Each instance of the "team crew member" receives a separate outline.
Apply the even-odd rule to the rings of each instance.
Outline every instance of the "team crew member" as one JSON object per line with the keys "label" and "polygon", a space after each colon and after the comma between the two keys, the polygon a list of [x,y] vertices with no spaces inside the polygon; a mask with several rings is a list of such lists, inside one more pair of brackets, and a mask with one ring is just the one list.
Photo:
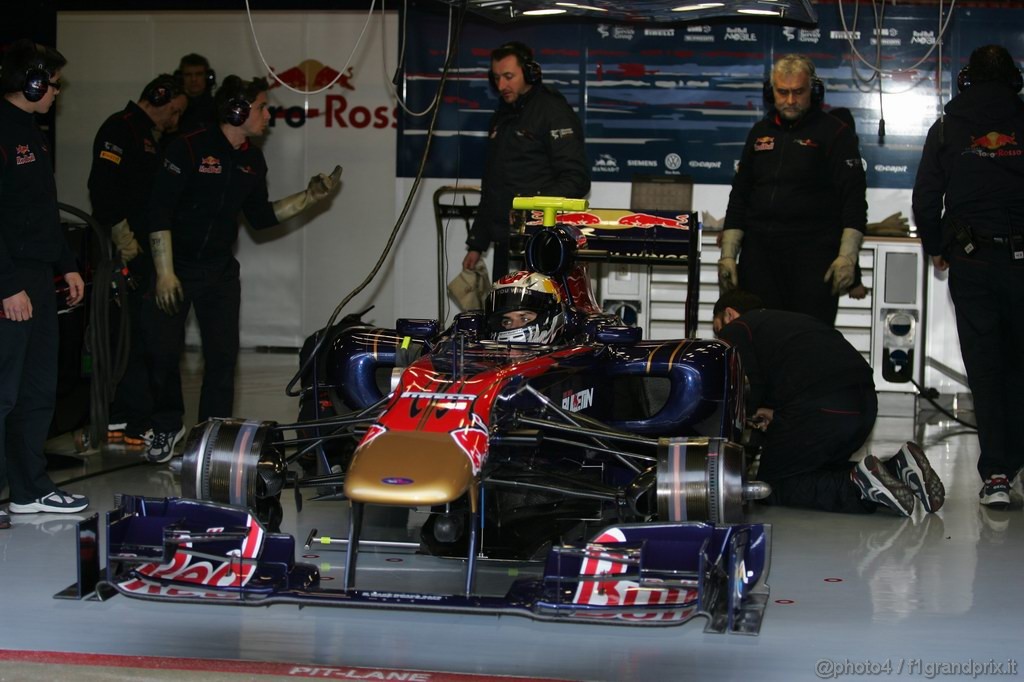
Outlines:
{"label": "team crew member", "polygon": [[979,502],[1000,509],[1010,504],[1010,484],[1024,465],[1024,394],[1024,233],[1024,105],[1019,96],[1024,80],[1009,52],[1001,46],[989,45],[976,49],[958,79],[960,91],[945,107],[945,117],[930,127],[913,191],[913,211],[923,246],[939,270],[949,269],[949,288],[954,306],[961,350],[974,403],[980,446],[978,470],[983,481]]}
{"label": "team crew member", "polygon": [[[10,484],[10,513],[71,513],[83,510],[90,504],[86,496],[61,492],[46,473],[47,460],[43,449],[54,411],[58,369],[58,327],[53,276],[61,274],[68,288],[67,304],[76,306],[83,298],[84,284],[61,228],[49,141],[35,123],[34,115],[48,113],[60,89],[60,77],[67,60],[57,51],[22,39],[9,47],[0,66],[0,185],[0,296],[3,314],[0,318],[0,489]],[[0,510],[0,528],[10,527],[10,519],[6,511]]]}
{"label": "team crew member", "polygon": [[204,127],[215,127],[218,123],[214,103],[214,88],[216,84],[216,76],[208,61],[204,56],[191,52],[181,58],[175,75],[179,80],[188,100],[188,106],[181,119],[179,128],[183,132],[189,132]]}
{"label": "team crew member", "polygon": [[479,208],[467,240],[468,251],[463,263],[464,270],[473,270],[482,253],[493,242],[495,247],[493,280],[508,272],[509,216],[513,197],[542,195],[575,198],[583,198],[591,189],[581,124],[578,117],[560,93],[542,83],[541,69],[528,45],[512,41],[492,51],[489,78],[502,99],[489,124],[489,139]]}
{"label": "team crew member", "polygon": [[238,261],[233,257],[240,211],[255,230],[271,227],[290,218],[328,196],[339,182],[340,166],[330,175],[315,175],[307,189],[274,202],[268,200],[266,163],[261,150],[248,139],[265,134],[270,116],[267,106],[266,80],[245,81],[230,75],[218,90],[215,99],[220,125],[186,134],[171,143],[156,178],[149,208],[150,243],[156,274],[155,295],[157,310],[150,309],[148,327],[154,379],[153,439],[146,456],[151,461],[169,461],[176,441],[184,434],[179,362],[184,343],[185,323],[189,309],[194,306],[202,343],[204,371],[198,415],[200,422],[211,417],[230,417],[233,411],[234,379],[239,343],[240,286]]}
{"label": "team crew member", "polygon": [[785,55],[773,67],[770,84],[766,86],[766,103],[771,105],[767,117],[755,124],[747,138],[733,183],[724,224],[719,272],[720,288],[724,292],[738,286],[760,297],[768,308],[807,313],[832,326],[838,309],[838,297],[851,288],[866,221],[866,182],[855,133],[838,119],[820,110],[825,88],[815,74],[813,63],[801,55]]}
{"label": "team crew member", "polygon": [[111,406],[108,439],[112,441],[123,440],[132,445],[142,445],[149,423],[152,400],[150,396],[142,319],[142,297],[151,290],[152,278],[152,259],[147,255],[140,257],[140,243],[148,245],[146,209],[154,178],[160,166],[157,135],[175,130],[188,101],[177,79],[164,73],[146,85],[137,102],[128,102],[123,110],[112,115],[102,124],[94,140],[92,165],[88,182],[94,218],[110,232],[120,258],[130,269],[135,288],[129,290],[127,298],[130,329],[129,359]]}
{"label": "team crew member", "polygon": [[849,513],[867,513],[883,505],[904,516],[912,514],[916,495],[927,513],[937,511],[944,502],[944,487],[919,446],[910,442],[884,464],[872,454],[854,466],[849,458],[865,443],[875,423],[878,405],[870,367],[857,350],[836,330],[805,314],[761,308],[760,299],[739,289],[724,294],[714,306],[714,333],[737,349],[750,385],[748,404],[755,408],[754,424],[763,432],[758,478],[771,484],[772,493],[765,503]]}

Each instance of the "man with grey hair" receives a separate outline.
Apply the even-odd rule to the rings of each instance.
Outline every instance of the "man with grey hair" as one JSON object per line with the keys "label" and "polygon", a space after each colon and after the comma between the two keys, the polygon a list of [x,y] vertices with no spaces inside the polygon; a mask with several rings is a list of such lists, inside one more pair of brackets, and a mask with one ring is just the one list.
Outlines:
{"label": "man with grey hair", "polygon": [[809,314],[829,325],[834,325],[839,296],[850,290],[866,223],[866,180],[855,133],[847,124],[823,111],[824,87],[808,57],[791,53],[778,58],[763,89],[767,115],[753,126],[746,140],[731,190],[724,226],[719,273],[720,289],[725,292],[738,287],[760,296],[767,307]]}

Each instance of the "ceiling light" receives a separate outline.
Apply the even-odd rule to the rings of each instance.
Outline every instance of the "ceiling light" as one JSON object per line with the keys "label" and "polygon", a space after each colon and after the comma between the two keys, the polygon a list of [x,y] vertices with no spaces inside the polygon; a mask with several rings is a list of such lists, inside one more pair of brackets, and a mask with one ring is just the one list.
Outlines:
{"label": "ceiling light", "polygon": [[700,3],[693,5],[682,6],[673,8],[671,11],[676,12],[699,11],[699,10],[712,9],[724,6],[724,3],[716,2],[706,2],[704,3]]}
{"label": "ceiling light", "polygon": [[607,12],[608,10],[604,8],[595,7],[586,5],[564,2],[556,2],[555,4],[562,7],[566,7],[576,9],[591,11],[603,12]]}
{"label": "ceiling light", "polygon": [[736,13],[749,15],[768,16],[781,16],[781,14],[778,10],[758,9],[738,9]]}
{"label": "ceiling light", "polygon": [[566,13],[568,10],[562,9],[548,8],[550,9],[542,9],[528,10],[521,12],[525,16],[535,16],[554,15]]}

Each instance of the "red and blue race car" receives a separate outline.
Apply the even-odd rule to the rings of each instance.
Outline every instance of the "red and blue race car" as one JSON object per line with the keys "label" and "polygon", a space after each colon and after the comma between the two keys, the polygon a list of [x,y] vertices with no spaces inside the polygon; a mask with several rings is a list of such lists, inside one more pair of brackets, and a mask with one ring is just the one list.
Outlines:
{"label": "red and blue race car", "polygon": [[[708,631],[758,632],[768,594],[770,527],[742,521],[744,501],[767,494],[766,485],[744,480],[742,372],[735,350],[715,340],[648,340],[596,306],[584,264],[575,256],[586,240],[574,227],[538,228],[525,247],[527,270],[500,279],[484,311],[462,313],[443,331],[435,320],[399,320],[394,328],[380,328],[352,319],[316,334],[303,351],[302,419],[295,424],[227,419],[210,421],[193,428],[185,444],[181,498],[165,499],[125,496],[108,518],[107,566],[98,588],[145,599],[259,605],[281,603],[515,614],[538,619],[667,626],[705,615]],[[382,550],[363,534],[364,510],[375,505],[423,511],[417,552],[454,560],[461,577],[458,590],[387,589],[361,577],[359,556]],[[295,537],[276,532],[282,490],[290,486],[339,501],[339,522],[347,522],[344,581],[340,587],[326,587],[316,566],[295,561]],[[487,570],[498,561],[523,565],[516,578],[496,587]]]}

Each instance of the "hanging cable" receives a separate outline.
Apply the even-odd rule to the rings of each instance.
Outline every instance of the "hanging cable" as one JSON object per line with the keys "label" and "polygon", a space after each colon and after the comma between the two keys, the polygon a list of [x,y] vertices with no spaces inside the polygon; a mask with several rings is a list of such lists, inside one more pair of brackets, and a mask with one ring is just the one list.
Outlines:
{"label": "hanging cable", "polygon": [[264,56],[256,33],[249,0],[245,0],[246,11],[254,44],[261,60],[268,73],[278,84],[295,93],[306,96],[318,94],[326,91],[333,87],[347,70],[360,44],[373,16],[376,0],[371,3],[367,19],[345,64],[339,71],[338,75],[327,84],[318,90],[308,91],[295,88],[281,80],[270,66]]}
{"label": "hanging cable", "polygon": [[[419,117],[427,115],[440,102],[443,89],[439,87],[432,101],[423,111],[415,112],[408,108],[404,99],[398,92],[396,80],[404,64],[406,45],[407,47],[406,31],[408,19],[407,1],[403,0],[403,6],[399,56],[394,79],[386,78],[389,71],[387,66],[385,29],[384,18],[385,14],[384,1],[381,1],[381,29],[382,61],[385,83],[391,94],[401,108],[410,116]],[[449,5],[448,35],[446,41],[449,51],[451,48],[452,14],[453,6]],[[445,62],[449,56],[446,52]]]}
{"label": "hanging cable", "polygon": [[[940,18],[937,35],[935,41],[920,60],[908,67],[897,69],[888,70],[880,68],[880,64],[876,66],[863,57],[854,44],[854,37],[847,25],[843,5],[843,0],[838,0],[838,9],[844,34],[850,47],[851,53],[863,64],[873,71],[880,74],[893,75],[911,72],[927,60],[939,45],[953,15],[953,11],[957,0],[951,0],[947,17],[944,24],[941,19],[943,0],[939,0]],[[857,0],[858,5],[861,0]]]}
{"label": "hanging cable", "polygon": [[[373,281],[389,254],[411,207],[424,174],[437,122],[440,107],[435,107],[428,126],[426,140],[419,167],[402,209],[393,227],[386,244],[377,261],[364,280],[337,305],[324,328],[317,332],[317,340],[307,359],[286,387],[286,394],[292,397],[300,396],[301,392],[295,392],[295,386],[321,350],[325,340],[338,317],[347,304]],[[449,49],[443,67],[438,91],[443,91],[452,65],[453,57],[457,52],[456,48],[459,43],[467,6],[463,3],[459,8],[454,31],[449,42]]]}

